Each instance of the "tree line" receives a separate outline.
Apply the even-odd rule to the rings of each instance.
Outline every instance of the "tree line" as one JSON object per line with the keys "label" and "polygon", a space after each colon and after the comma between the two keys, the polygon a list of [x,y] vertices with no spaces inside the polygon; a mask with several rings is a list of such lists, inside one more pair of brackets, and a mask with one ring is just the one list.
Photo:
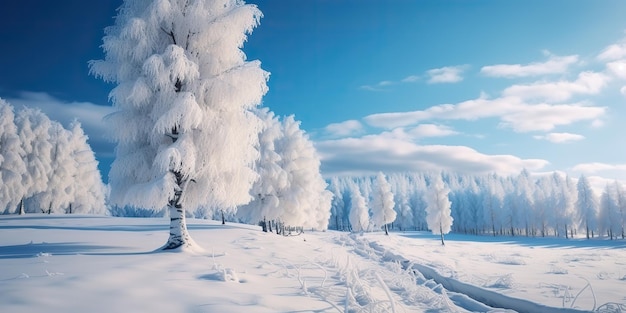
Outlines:
{"label": "tree line", "polygon": [[[428,205],[433,202],[433,181],[440,175],[449,191],[448,197],[453,222],[450,231],[458,233],[499,236],[552,236],[569,238],[578,235],[583,235],[587,238],[606,236],[610,238],[624,238],[626,222],[626,195],[623,185],[617,181],[607,184],[600,194],[594,191],[586,177],[582,176],[576,180],[557,172],[534,177],[525,169],[517,176],[481,175],[466,175],[455,173],[403,173],[389,174],[388,178],[394,198],[393,208],[398,216],[391,227],[397,231],[430,229],[428,221]],[[362,213],[369,199],[373,199],[372,193],[377,177],[334,177],[329,180],[329,189],[333,194],[329,228],[346,231],[361,230],[364,225],[352,223],[352,215],[373,216],[374,212]],[[373,224],[364,226],[380,230]]]}
{"label": "tree line", "polygon": [[7,102],[0,98],[0,212],[5,214],[14,213],[105,213],[105,187],[102,182],[96,159],[79,122],[73,121],[66,130],[60,123],[51,120],[38,109],[24,108],[17,111]]}

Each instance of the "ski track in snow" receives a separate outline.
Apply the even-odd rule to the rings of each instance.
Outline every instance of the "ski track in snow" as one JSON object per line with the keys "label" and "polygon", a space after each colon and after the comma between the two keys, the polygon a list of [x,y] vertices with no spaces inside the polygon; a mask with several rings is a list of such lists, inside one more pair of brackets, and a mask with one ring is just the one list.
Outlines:
{"label": "ski track in snow", "polygon": [[[464,282],[459,278],[454,265],[449,265],[445,263],[419,258],[410,259],[402,255],[387,249],[382,243],[384,236],[374,236],[371,240],[363,236],[352,236],[358,254],[370,258],[377,254],[381,262],[392,262],[402,264],[402,269],[411,270],[423,278],[430,281],[426,283],[422,280],[418,280],[417,284],[435,284],[440,288],[444,288],[449,297],[457,306],[470,311],[478,311],[485,312],[484,308],[475,308],[476,302],[486,307],[496,307],[491,312],[497,312],[510,310],[518,312],[591,312],[577,308],[567,308],[568,303],[573,305],[579,295],[587,289],[592,289],[590,282],[577,294],[569,286],[556,283],[539,283],[540,288],[552,291],[552,298],[563,298],[562,307],[552,307],[525,299],[508,296],[500,291],[516,288],[512,274],[498,275],[491,277],[475,278],[472,283]],[[597,261],[601,260],[602,255],[609,256],[608,252],[594,255],[583,254],[561,261],[552,261],[551,269],[545,273],[555,275],[568,274],[567,269],[559,267],[561,263],[581,262],[584,267],[584,261]],[[504,257],[491,254],[483,255],[487,262],[509,265],[525,265],[525,256],[515,253]],[[595,311],[600,312],[626,312],[626,304],[609,302],[604,304],[596,303],[595,295],[592,290]],[[619,279],[624,280],[620,273],[611,273],[602,271],[597,274],[599,280]],[[448,260],[453,263],[458,263],[460,260]],[[624,265],[622,262],[615,265]]]}
{"label": "ski track in snow", "polygon": [[[425,265],[413,262],[399,255],[389,252],[382,246],[375,242],[370,242],[369,246],[380,255],[384,260],[392,262],[400,262],[404,269],[420,273],[423,278],[432,280],[448,291],[457,294],[453,299],[462,299],[465,301],[455,301],[455,304],[469,310],[474,310],[473,305],[476,303],[467,304],[467,298],[472,299],[487,306],[513,310],[517,312],[543,312],[548,313],[555,312],[585,312],[580,310],[561,308],[554,308],[534,303],[530,301],[510,297],[466,283],[453,278],[457,275],[452,275],[448,277],[437,272],[435,269]],[[493,287],[501,287],[498,283],[490,286]],[[509,284],[505,284],[505,289]]]}

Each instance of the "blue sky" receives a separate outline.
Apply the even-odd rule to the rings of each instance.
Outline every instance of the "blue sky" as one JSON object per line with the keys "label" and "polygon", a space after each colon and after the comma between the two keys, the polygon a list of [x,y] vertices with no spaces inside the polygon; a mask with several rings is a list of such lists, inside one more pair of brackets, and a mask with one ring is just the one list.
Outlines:
{"label": "blue sky", "polygon": [[[260,27],[254,31],[244,49],[250,59],[259,59],[271,76],[264,104],[280,115],[294,114],[315,143],[322,158],[322,170],[326,176],[345,174],[367,174],[379,171],[446,170],[477,174],[495,172],[503,175],[514,174],[525,168],[532,172],[563,171],[575,177],[581,175],[626,180],[626,87],[626,1],[537,0],[420,1],[328,0],[259,0],[248,2],[258,4],[264,15]],[[119,0],[86,1],[82,0],[22,0],[4,4],[0,14],[0,95],[17,107],[24,105],[39,107],[50,116],[65,123],[76,117],[84,124],[105,176],[113,154],[113,145],[103,138],[107,126],[100,117],[112,110],[107,103],[107,94],[112,87],[88,75],[87,60],[103,58],[100,46],[104,27],[112,23]]]}

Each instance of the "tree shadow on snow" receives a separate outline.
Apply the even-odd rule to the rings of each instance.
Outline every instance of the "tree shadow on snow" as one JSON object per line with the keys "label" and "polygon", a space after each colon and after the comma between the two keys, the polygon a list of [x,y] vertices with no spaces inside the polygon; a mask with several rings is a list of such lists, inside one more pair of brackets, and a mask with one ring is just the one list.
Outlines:
{"label": "tree shadow on snow", "polygon": [[[584,248],[595,248],[622,249],[626,248],[626,240],[620,239],[614,240],[610,240],[606,238],[595,238],[591,239],[579,238],[568,239],[551,237],[499,236],[488,236],[456,234],[449,234],[445,236],[445,242],[459,242],[496,243],[516,245],[530,247],[557,248],[561,249]],[[409,238],[440,240],[440,235],[432,235],[430,232],[406,232],[398,235]]]}
{"label": "tree shadow on snow", "polygon": [[154,251],[140,252],[98,252],[96,251],[110,250],[123,250],[128,248],[124,247],[108,246],[92,245],[75,242],[47,243],[31,243],[22,245],[0,246],[0,259],[30,258],[43,257],[54,255],[133,255],[150,254]]}
{"label": "tree shadow on snow", "polygon": [[61,225],[34,225],[0,225],[0,230],[7,229],[27,229],[50,230],[66,230],[89,231],[117,231],[140,232],[159,231],[164,229],[168,229],[168,225],[163,224],[145,225],[109,225],[87,226]]}

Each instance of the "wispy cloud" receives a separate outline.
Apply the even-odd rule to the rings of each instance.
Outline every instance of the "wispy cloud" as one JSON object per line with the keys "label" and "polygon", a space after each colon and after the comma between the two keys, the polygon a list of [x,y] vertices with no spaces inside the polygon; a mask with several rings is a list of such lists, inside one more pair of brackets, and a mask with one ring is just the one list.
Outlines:
{"label": "wispy cloud", "polygon": [[427,71],[427,75],[429,76],[428,83],[432,84],[443,83],[454,83],[459,82],[463,80],[462,74],[467,68],[466,64],[461,66],[452,66],[433,69]]}
{"label": "wispy cloud", "polygon": [[371,126],[390,129],[418,124],[430,120],[474,120],[485,118],[498,117],[501,121],[500,126],[510,128],[518,132],[541,131],[549,131],[560,125],[567,125],[581,121],[594,121],[605,115],[607,108],[587,105],[582,103],[551,105],[546,103],[530,104],[517,97],[505,97],[493,99],[481,98],[466,101],[455,104],[447,104],[437,105],[424,110],[373,114],[365,117],[364,121]]}
{"label": "wispy cloud", "polygon": [[324,128],[325,133],[333,137],[343,137],[355,135],[360,134],[364,131],[363,126],[359,121],[355,120],[348,120],[343,122],[330,124]]}
{"label": "wispy cloud", "polygon": [[594,95],[599,93],[607,86],[611,79],[611,77],[603,73],[586,71],[579,74],[575,81],[571,81],[563,80],[555,82],[539,82],[531,84],[521,85],[514,85],[507,88],[501,93],[505,96],[511,96],[518,97],[522,99],[550,101],[554,102],[570,100],[575,95]]}
{"label": "wispy cloud", "polygon": [[590,163],[585,163],[579,164],[573,167],[572,170],[586,174],[597,174],[602,172],[611,171],[622,171],[626,172],[626,164],[612,164],[597,162]]}
{"label": "wispy cloud", "polygon": [[482,74],[493,77],[503,77],[507,78],[524,77],[563,73],[567,71],[571,65],[576,64],[579,60],[579,55],[557,56],[550,54],[547,50],[543,53],[549,57],[547,61],[543,62],[535,62],[528,64],[501,64],[486,66],[482,67],[480,71]]}
{"label": "wispy cloud", "polygon": [[88,102],[76,102],[64,101],[42,92],[20,92],[16,98],[12,98],[6,99],[17,109],[23,107],[38,108],[43,112],[51,119],[60,122],[66,127],[75,119],[79,121],[82,127],[89,138],[89,143],[94,151],[101,156],[109,156],[113,155],[114,145],[105,137],[108,132],[108,127],[102,119],[106,115],[114,111],[113,107],[107,106],[103,106]]}
{"label": "wispy cloud", "polygon": [[542,140],[546,140],[555,143],[568,143],[576,141],[584,140],[585,138],[583,135],[570,133],[564,133],[551,133],[544,135],[538,135],[534,136],[535,139]]}
{"label": "wispy cloud", "polygon": [[412,136],[419,138],[434,137],[442,137],[455,135],[460,134],[456,131],[455,131],[450,127],[445,125],[429,124],[421,124],[409,130],[408,133]]}
{"label": "wispy cloud", "polygon": [[596,58],[602,61],[611,61],[620,59],[626,57],[626,43],[618,43],[607,46]]}
{"label": "wispy cloud", "polygon": [[401,80],[401,82],[406,83],[412,83],[416,82],[420,80],[420,77],[416,75],[410,75]]}
{"label": "wispy cloud", "polygon": [[[451,66],[428,70],[425,75],[426,82],[430,84],[445,83],[455,83],[463,80],[462,73],[470,66],[464,65],[459,66]],[[423,78],[417,75],[410,75],[398,80],[384,80],[374,84],[363,85],[359,86],[359,89],[363,90],[379,92],[389,90],[389,86],[410,83],[415,83],[422,80]]]}
{"label": "wispy cloud", "polygon": [[371,91],[382,91],[387,90],[384,88],[392,85],[395,84],[393,81],[385,80],[383,81],[381,81],[376,84],[372,85],[363,85],[359,87],[361,89]]}

